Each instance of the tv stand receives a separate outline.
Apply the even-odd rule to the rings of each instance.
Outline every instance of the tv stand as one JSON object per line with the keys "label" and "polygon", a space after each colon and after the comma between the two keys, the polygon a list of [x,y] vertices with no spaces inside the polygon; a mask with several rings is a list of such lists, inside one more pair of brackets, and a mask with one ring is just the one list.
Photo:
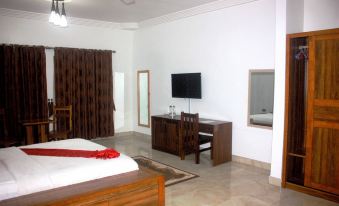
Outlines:
{"label": "tv stand", "polygon": [[[209,119],[199,118],[199,132],[209,133],[213,135],[212,148],[213,146],[213,166],[215,166],[232,160],[232,122],[222,121]],[[179,156],[179,135],[180,115],[177,115],[172,118],[171,116],[167,115],[157,115],[152,117],[152,148],[158,150],[169,153]]]}

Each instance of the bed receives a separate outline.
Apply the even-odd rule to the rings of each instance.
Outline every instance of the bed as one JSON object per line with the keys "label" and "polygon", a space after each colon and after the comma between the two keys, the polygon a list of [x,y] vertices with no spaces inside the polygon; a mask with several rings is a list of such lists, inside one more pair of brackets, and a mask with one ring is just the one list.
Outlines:
{"label": "bed", "polygon": [[[27,155],[18,148],[13,147],[9,148],[0,149],[0,205],[126,205],[130,204],[137,205],[164,205],[164,181],[163,177],[145,170],[139,170],[135,160],[121,153],[120,157],[107,160],[89,158],[67,157],[35,156]],[[105,149],[105,147],[83,139],[72,139],[26,146],[22,148],[50,148],[90,150],[100,150]]]}
{"label": "bed", "polygon": [[264,126],[272,126],[273,120],[273,113],[265,113],[263,114],[258,114],[250,115],[250,123],[252,124]]}

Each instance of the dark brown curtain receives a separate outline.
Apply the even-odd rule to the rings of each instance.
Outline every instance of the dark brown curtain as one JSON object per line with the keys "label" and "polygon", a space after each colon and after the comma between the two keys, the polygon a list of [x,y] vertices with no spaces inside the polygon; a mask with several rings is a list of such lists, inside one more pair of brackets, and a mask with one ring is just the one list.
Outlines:
{"label": "dark brown curtain", "polygon": [[24,134],[20,133],[22,127],[19,121],[36,119],[47,118],[48,109],[47,106],[47,93],[46,70],[46,65],[45,48],[41,46],[4,45],[0,45],[0,107],[5,109],[8,135],[9,136],[19,141],[23,140]]}
{"label": "dark brown curtain", "polygon": [[114,111],[113,94],[112,65],[112,52],[110,51],[80,49],[64,48],[55,48],[55,104],[61,106],[72,105],[73,109],[73,136],[90,139],[98,137],[102,137],[113,136],[114,134],[113,109]]}

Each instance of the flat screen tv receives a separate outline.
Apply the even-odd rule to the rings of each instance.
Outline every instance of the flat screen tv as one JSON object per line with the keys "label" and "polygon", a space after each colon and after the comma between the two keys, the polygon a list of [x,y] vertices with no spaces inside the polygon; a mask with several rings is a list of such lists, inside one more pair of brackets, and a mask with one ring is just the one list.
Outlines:
{"label": "flat screen tv", "polygon": [[172,87],[172,97],[177,98],[188,98],[201,99],[201,73],[182,73],[180,74],[173,74],[171,75]]}

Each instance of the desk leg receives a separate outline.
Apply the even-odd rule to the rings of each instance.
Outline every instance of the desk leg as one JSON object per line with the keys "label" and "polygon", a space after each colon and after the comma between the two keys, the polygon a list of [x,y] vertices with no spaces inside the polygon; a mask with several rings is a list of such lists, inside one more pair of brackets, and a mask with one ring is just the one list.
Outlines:
{"label": "desk leg", "polygon": [[218,125],[214,127],[213,136],[213,155],[212,153],[213,159],[213,166],[215,166],[232,160],[232,124],[229,123],[227,124]]}
{"label": "desk leg", "polygon": [[40,141],[43,142],[47,142],[46,129],[46,125],[45,124],[41,124],[40,127],[40,139],[41,137]]}
{"label": "desk leg", "polygon": [[33,134],[33,130],[32,126],[25,126],[26,128],[26,144],[29,145],[34,143]]}
{"label": "desk leg", "polygon": [[211,144],[210,142],[211,146],[211,151],[210,156],[211,154],[211,160],[213,160],[214,152],[214,148],[213,150],[214,147],[213,142],[213,138]]}

